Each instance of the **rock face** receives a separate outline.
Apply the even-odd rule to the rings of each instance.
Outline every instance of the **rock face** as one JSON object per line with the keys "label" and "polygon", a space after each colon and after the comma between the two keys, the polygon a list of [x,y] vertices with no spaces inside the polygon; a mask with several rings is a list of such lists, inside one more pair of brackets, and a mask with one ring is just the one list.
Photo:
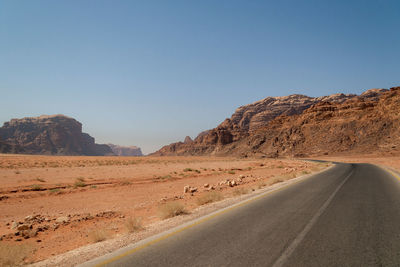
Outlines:
{"label": "rock face", "polygon": [[82,132],[82,124],[74,119],[63,115],[44,115],[39,117],[29,117],[21,119],[14,119],[5,123],[0,129],[0,152],[5,153],[47,154],[52,155],[113,155],[113,153],[108,145],[100,145],[95,143],[95,139],[89,135]]}
{"label": "rock face", "polygon": [[284,156],[300,156],[347,152],[352,151],[356,152],[381,151],[391,151],[398,147],[396,137],[399,131],[397,122],[399,118],[395,115],[400,109],[395,103],[400,94],[398,88],[393,88],[389,91],[385,89],[370,89],[359,96],[339,94],[315,98],[302,95],[292,95],[284,97],[269,97],[255,103],[238,108],[229,120],[228,118],[216,128],[202,133],[191,143],[178,142],[164,147],[155,153],[155,155],[232,155],[247,156],[258,155],[271,157]]}
{"label": "rock face", "polygon": [[112,150],[115,155],[120,156],[143,156],[141,149],[141,148],[134,146],[120,146],[112,144],[107,144]]}

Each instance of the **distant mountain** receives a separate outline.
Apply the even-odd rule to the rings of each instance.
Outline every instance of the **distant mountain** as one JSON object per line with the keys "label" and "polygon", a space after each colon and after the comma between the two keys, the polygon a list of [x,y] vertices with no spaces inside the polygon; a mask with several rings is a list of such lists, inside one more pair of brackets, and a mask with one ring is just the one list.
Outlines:
{"label": "distant mountain", "polygon": [[141,149],[141,148],[134,146],[122,146],[111,144],[107,144],[112,150],[115,155],[120,156],[143,156]]}
{"label": "distant mountain", "polygon": [[371,89],[360,95],[353,95],[337,94],[316,98],[303,95],[293,95],[281,97],[269,97],[245,106],[239,107],[231,117],[215,128],[201,133],[191,142],[178,142],[163,147],[151,155],[226,155],[249,156],[257,155],[270,157],[285,156],[300,156],[355,152],[359,153],[368,152],[375,152],[390,153],[398,151],[400,147],[400,87],[390,89]]}
{"label": "distant mountain", "polygon": [[82,132],[82,124],[74,119],[63,115],[43,115],[39,117],[28,117],[20,119],[14,119],[5,123],[0,129],[0,153],[18,153],[35,154],[58,155],[114,155],[110,147],[106,145],[100,145],[95,143],[95,139],[88,134]]}

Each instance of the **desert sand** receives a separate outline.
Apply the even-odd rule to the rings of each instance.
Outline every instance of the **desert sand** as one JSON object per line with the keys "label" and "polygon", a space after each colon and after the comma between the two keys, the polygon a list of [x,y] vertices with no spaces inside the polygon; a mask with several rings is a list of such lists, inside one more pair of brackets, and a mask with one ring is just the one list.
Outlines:
{"label": "desert sand", "polygon": [[25,263],[37,262],[66,252],[88,244],[102,241],[143,229],[148,225],[163,221],[169,215],[165,208],[168,203],[178,204],[187,215],[203,204],[241,195],[266,186],[319,170],[327,165],[298,160],[282,159],[245,159],[213,157],[109,157],[0,155],[0,180],[2,185],[0,189],[0,234],[2,246],[18,246],[26,253]]}

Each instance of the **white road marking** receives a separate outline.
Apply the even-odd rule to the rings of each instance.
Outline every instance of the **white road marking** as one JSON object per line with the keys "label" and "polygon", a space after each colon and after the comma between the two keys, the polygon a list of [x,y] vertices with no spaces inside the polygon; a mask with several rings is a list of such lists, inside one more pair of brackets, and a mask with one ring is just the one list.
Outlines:
{"label": "white road marking", "polygon": [[293,252],[298,246],[302,241],[306,235],[311,229],[318,219],[326,209],[340,189],[353,173],[353,170],[339,185],[335,190],[320,208],[307,224],[305,227],[293,241],[286,249],[282,254],[275,262],[272,267],[282,267]]}

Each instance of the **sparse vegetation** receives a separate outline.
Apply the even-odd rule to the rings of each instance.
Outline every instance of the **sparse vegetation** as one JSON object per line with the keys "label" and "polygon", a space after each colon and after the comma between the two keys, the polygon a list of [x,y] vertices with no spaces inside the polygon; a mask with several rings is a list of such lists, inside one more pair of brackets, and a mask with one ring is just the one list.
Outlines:
{"label": "sparse vegetation", "polygon": [[80,187],[85,187],[86,185],[86,183],[78,178],[75,182],[74,185],[75,188]]}
{"label": "sparse vegetation", "polygon": [[196,169],[188,168],[186,168],[182,171],[187,172],[192,172],[201,173],[201,171]]}
{"label": "sparse vegetation", "polygon": [[22,265],[24,264],[24,260],[28,257],[32,250],[32,249],[29,245],[25,244],[14,244],[0,243],[0,266],[17,266]]}
{"label": "sparse vegetation", "polygon": [[49,192],[51,194],[55,194],[59,192],[60,192],[61,189],[57,188],[52,188],[54,189],[50,189]]}
{"label": "sparse vegetation", "polygon": [[230,174],[235,174],[235,171],[231,170],[226,173]]}
{"label": "sparse vegetation", "polygon": [[42,187],[39,185],[35,184],[31,186],[32,190],[34,191],[38,191],[42,190]]}
{"label": "sparse vegetation", "polygon": [[102,229],[98,229],[91,231],[88,235],[90,239],[93,243],[95,243],[103,241],[107,239],[107,233]]}
{"label": "sparse vegetation", "polygon": [[125,225],[129,233],[131,233],[139,231],[143,229],[142,222],[141,218],[131,217],[129,217],[126,222]]}
{"label": "sparse vegetation", "polygon": [[169,218],[180,215],[187,214],[187,212],[185,209],[183,204],[179,202],[168,202],[168,203],[161,205],[158,210],[159,210],[160,217],[163,219]]}
{"label": "sparse vegetation", "polygon": [[273,180],[272,180],[270,184],[271,185],[278,183],[280,183],[284,181],[285,180],[281,178],[277,178]]}
{"label": "sparse vegetation", "polygon": [[219,192],[215,191],[209,191],[211,192],[207,192],[197,198],[197,203],[198,205],[202,205],[214,202],[219,201],[223,199],[223,195]]}
{"label": "sparse vegetation", "polygon": [[235,188],[233,192],[233,195],[238,196],[249,193],[249,190],[246,188],[241,187],[239,188]]}

